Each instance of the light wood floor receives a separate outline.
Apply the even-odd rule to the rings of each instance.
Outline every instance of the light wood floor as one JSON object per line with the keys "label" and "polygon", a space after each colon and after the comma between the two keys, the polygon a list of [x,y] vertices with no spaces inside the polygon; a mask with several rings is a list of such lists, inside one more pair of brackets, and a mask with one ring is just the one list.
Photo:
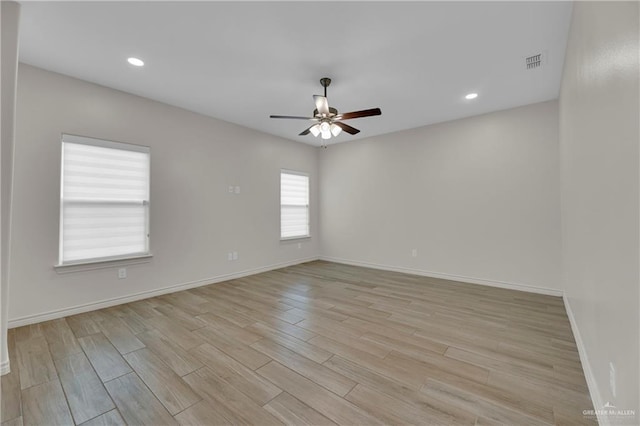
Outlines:
{"label": "light wood floor", "polygon": [[583,410],[593,409],[565,309],[560,298],[321,262],[315,262],[11,330],[9,344],[12,373],[2,377],[2,425],[111,424],[183,425],[246,424],[260,425],[285,424],[303,425],[450,424],[491,425],[583,424],[595,421],[582,416]]}

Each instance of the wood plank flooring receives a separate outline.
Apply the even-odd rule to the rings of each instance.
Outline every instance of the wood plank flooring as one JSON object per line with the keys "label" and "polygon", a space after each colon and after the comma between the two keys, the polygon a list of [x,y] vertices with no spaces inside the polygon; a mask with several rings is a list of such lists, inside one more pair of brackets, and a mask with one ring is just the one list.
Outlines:
{"label": "wood plank flooring", "polygon": [[163,425],[167,424],[198,425],[247,424],[257,425],[494,424],[517,425],[573,424],[596,423],[581,412],[593,409],[566,311],[560,298],[318,261],[42,323],[9,330],[9,348],[12,371],[1,378],[1,425]]}

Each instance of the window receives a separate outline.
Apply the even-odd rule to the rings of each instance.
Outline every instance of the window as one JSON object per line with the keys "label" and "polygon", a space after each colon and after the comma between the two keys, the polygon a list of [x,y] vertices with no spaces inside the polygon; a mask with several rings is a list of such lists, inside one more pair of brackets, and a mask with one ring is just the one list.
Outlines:
{"label": "window", "polygon": [[310,237],[309,222],[309,176],[303,173],[281,170],[281,239],[285,239],[306,237]]}
{"label": "window", "polygon": [[62,135],[61,204],[59,265],[137,257],[149,254],[149,210],[150,154],[149,148],[140,146],[69,135]]}

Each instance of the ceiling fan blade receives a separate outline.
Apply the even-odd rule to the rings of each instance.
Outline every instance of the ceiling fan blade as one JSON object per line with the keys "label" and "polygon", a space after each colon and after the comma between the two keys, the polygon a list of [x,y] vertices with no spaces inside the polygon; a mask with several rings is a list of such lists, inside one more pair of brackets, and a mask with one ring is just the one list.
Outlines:
{"label": "ceiling fan blade", "polygon": [[270,118],[285,119],[291,119],[310,120],[318,120],[314,117],[308,117],[296,116],[276,115],[270,115]]}
{"label": "ceiling fan blade", "polygon": [[334,124],[338,126],[344,130],[346,132],[352,135],[354,135],[360,132],[360,130],[341,122],[335,121]]}
{"label": "ceiling fan blade", "polygon": [[318,113],[322,116],[328,116],[330,112],[327,98],[325,96],[317,95],[313,95],[314,102],[315,102]]}
{"label": "ceiling fan blade", "polygon": [[345,113],[339,115],[334,118],[338,119],[343,120],[358,118],[373,116],[381,115],[381,111],[380,108],[374,108],[370,109]]}
{"label": "ceiling fan blade", "polygon": [[315,124],[306,129],[298,135],[302,136],[306,135],[310,133],[310,129],[318,124]]}

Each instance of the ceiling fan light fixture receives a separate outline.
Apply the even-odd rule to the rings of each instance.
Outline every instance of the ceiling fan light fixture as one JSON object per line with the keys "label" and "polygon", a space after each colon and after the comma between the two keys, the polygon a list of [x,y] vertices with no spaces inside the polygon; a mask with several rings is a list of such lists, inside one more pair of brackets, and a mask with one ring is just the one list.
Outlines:
{"label": "ceiling fan light fixture", "polygon": [[332,123],[330,127],[331,128],[331,132],[334,137],[336,137],[341,133],[342,129],[342,128],[334,123]]}
{"label": "ceiling fan light fixture", "polygon": [[320,126],[319,124],[316,124],[309,129],[313,136],[316,137],[321,133]]}
{"label": "ceiling fan light fixture", "polygon": [[331,128],[329,123],[325,121],[323,121],[320,125],[320,129],[322,133],[326,133],[330,132]]}
{"label": "ceiling fan light fixture", "polygon": [[331,132],[329,131],[322,131],[321,136],[322,134],[322,139],[326,140],[331,138]]}

